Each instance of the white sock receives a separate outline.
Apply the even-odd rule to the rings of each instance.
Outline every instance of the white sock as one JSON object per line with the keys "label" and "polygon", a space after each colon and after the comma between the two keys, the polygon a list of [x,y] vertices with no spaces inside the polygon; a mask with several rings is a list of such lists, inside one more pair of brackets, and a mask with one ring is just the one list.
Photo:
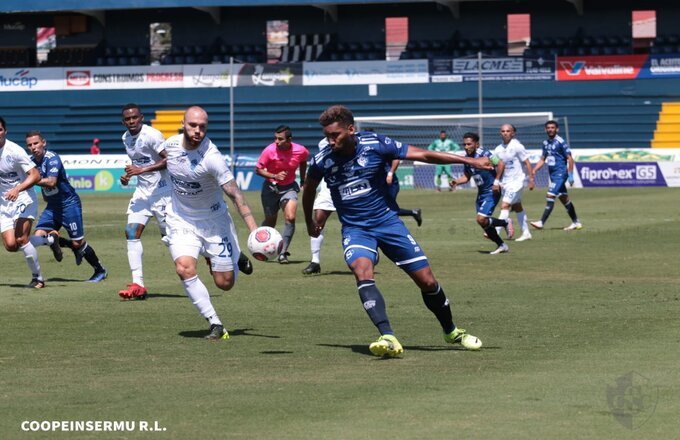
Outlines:
{"label": "white sock", "polygon": [[33,235],[29,237],[29,239],[30,243],[34,246],[51,245],[54,241],[54,237],[50,236],[51,235],[45,236],[41,236]]}
{"label": "white sock", "polygon": [[527,218],[525,210],[521,210],[523,211],[517,213],[517,219],[520,226],[523,234],[525,233],[529,233]]}
{"label": "white sock", "polygon": [[144,281],[142,264],[143,250],[143,246],[141,240],[137,239],[130,240],[127,240],[127,252],[128,260],[132,275],[132,282],[141,286],[144,287]]}
{"label": "white sock", "polygon": [[27,264],[32,274],[32,277],[42,281],[43,279],[40,266],[38,259],[38,254],[36,249],[30,242],[20,248],[24,255]]}
{"label": "white sock", "polygon": [[312,262],[319,264],[320,262],[320,252],[322,244],[324,240],[323,234],[320,234],[318,237],[310,239],[310,243],[312,255]]}
{"label": "white sock", "polygon": [[209,321],[211,325],[214,324],[220,325],[222,324],[216,312],[211,303],[209,293],[206,287],[196,275],[195,277],[182,281],[186,293],[201,315]]}
{"label": "white sock", "polygon": [[[498,218],[502,220],[508,219],[509,217],[509,209],[502,209]],[[497,232],[500,236],[501,230],[504,228],[500,227],[496,227]]]}

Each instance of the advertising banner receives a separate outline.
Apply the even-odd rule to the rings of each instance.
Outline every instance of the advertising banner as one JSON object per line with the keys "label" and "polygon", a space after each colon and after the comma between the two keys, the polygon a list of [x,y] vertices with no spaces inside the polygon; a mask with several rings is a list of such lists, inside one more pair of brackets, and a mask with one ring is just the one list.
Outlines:
{"label": "advertising banner", "polygon": [[647,60],[648,55],[619,55],[615,56],[594,56],[572,57],[557,57],[557,81],[563,81],[592,80],[609,80],[632,79],[637,78]]}
{"label": "advertising banner", "polygon": [[[185,65],[183,69],[183,86],[186,88],[222,88],[231,86],[229,65],[219,64],[208,64],[206,65]],[[238,72],[242,66],[241,64],[233,64],[234,73]],[[234,81],[234,86],[236,86],[236,81]]]}
{"label": "advertising banner", "polygon": [[342,85],[375,84],[429,83],[428,60],[400,60],[398,61],[360,61],[326,62],[307,62],[303,64],[304,75],[303,80],[303,85]]}
{"label": "advertising banner", "polygon": [[77,67],[64,69],[65,85],[65,90],[97,90],[120,89],[179,88],[183,87],[183,65],[170,65],[168,66],[141,66],[119,67],[101,67],[81,68]]}
{"label": "advertising banner", "polygon": [[644,186],[667,186],[666,182],[656,162],[590,162],[583,164],[578,164],[577,169],[583,187],[601,187]]}
{"label": "advertising banner", "polygon": [[639,74],[638,78],[650,79],[653,78],[673,78],[680,77],[680,54],[673,55],[651,55],[644,67]]}
{"label": "advertising banner", "polygon": [[464,81],[477,81],[479,77],[479,72],[481,68],[482,80],[555,80],[555,63],[553,58],[540,58],[536,59],[519,57],[497,57],[495,58],[483,58],[480,63],[477,58],[458,58],[451,60],[433,60],[430,69],[432,82],[450,82],[460,77]]}
{"label": "advertising banner", "polygon": [[302,76],[303,64],[288,64],[278,63],[276,64],[243,64],[238,72],[238,86],[291,86],[296,85],[298,86],[303,84]]}
{"label": "advertising banner", "polygon": [[63,68],[13,68],[11,69],[0,69],[0,92],[5,91],[25,91],[58,90],[63,88]]}

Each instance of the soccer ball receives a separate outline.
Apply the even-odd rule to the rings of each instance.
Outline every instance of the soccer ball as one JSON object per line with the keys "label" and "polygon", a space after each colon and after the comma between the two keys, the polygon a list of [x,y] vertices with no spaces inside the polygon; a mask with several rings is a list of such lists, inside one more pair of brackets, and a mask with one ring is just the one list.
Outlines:
{"label": "soccer ball", "polygon": [[281,252],[283,245],[283,239],[279,232],[274,228],[266,226],[262,226],[250,233],[247,243],[247,247],[255,259],[262,261],[272,260],[278,257]]}

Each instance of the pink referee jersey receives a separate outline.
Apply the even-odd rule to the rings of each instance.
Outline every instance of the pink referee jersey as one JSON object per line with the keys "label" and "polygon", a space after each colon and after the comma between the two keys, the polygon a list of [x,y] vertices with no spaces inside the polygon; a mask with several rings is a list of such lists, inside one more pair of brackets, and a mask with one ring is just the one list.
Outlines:
{"label": "pink referee jersey", "polygon": [[300,164],[307,161],[309,154],[308,150],[303,145],[295,143],[291,143],[291,148],[286,150],[278,149],[275,143],[271,143],[264,149],[259,158],[255,168],[266,169],[269,173],[276,174],[282,171],[286,171],[287,175],[285,179],[281,181],[273,179],[266,179],[270,182],[282,186],[292,184],[295,180],[296,172]]}

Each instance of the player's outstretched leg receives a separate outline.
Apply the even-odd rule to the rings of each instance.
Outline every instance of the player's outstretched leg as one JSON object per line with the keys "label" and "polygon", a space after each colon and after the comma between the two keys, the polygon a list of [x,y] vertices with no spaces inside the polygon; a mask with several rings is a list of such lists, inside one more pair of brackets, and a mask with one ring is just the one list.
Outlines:
{"label": "player's outstretched leg", "polygon": [[540,221],[530,222],[531,226],[537,229],[543,229],[546,222],[551,214],[554,207],[555,202],[555,198],[546,197],[546,205]]}
{"label": "player's outstretched leg", "polygon": [[83,258],[93,267],[94,271],[93,275],[85,282],[98,282],[102,281],[107,278],[108,274],[107,270],[104,267],[99,260],[94,250],[88,243],[83,241],[81,245],[76,251]]}
{"label": "player's outstretched leg", "polygon": [[403,348],[395,336],[388,319],[384,299],[377,287],[373,279],[357,281],[358,292],[364,308],[370,319],[377,328],[381,335],[379,339],[368,346],[371,353],[377,356],[393,357],[397,356],[403,352]]}
{"label": "player's outstretched leg", "polygon": [[196,275],[186,280],[182,280],[182,282],[185,292],[199,312],[210,324],[209,334],[205,338],[211,340],[229,339],[229,335],[218,316],[210,300],[209,292],[206,287]]}
{"label": "player's outstretched leg", "polygon": [[568,214],[572,221],[571,225],[564,228],[565,231],[579,230],[583,227],[578,218],[576,214],[575,208],[571,200],[567,200],[566,203],[563,202]]}

